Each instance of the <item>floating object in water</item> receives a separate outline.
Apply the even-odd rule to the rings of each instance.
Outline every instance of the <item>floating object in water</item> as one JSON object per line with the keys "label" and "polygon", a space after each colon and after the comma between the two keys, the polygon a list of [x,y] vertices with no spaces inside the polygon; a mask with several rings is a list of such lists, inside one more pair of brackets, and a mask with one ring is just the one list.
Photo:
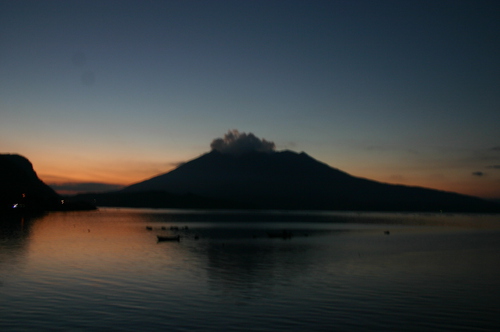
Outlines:
{"label": "floating object in water", "polygon": [[165,236],[157,235],[158,241],[158,242],[169,241],[180,241],[180,237],[179,235],[175,236]]}
{"label": "floating object in water", "polygon": [[146,229],[151,231],[153,228],[149,226],[146,226]]}
{"label": "floating object in water", "polygon": [[385,235],[390,235],[390,231],[387,230],[385,231],[384,232]]}

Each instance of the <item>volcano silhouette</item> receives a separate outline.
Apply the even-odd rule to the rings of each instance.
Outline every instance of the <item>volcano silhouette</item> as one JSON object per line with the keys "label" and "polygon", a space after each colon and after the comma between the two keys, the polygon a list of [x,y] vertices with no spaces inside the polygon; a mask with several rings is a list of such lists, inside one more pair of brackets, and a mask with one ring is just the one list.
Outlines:
{"label": "volcano silhouette", "polygon": [[387,184],[356,177],[350,175],[316,160],[305,153],[298,153],[290,151],[272,152],[249,152],[237,155],[222,153],[214,150],[180,166],[174,170],[125,188],[119,192],[125,194],[152,192],[164,192],[176,195],[190,195],[234,203],[238,207],[265,209],[343,210],[398,211],[439,211],[472,212],[500,212],[500,205],[475,197],[425,188]]}

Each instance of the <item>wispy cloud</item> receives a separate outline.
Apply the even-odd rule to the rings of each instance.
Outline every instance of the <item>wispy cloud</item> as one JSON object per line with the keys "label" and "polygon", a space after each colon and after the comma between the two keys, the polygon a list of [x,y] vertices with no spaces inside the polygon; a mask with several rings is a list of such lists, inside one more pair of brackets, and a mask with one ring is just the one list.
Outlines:
{"label": "wispy cloud", "polygon": [[[461,149],[456,149],[455,151],[449,150],[447,152],[454,160],[457,164],[466,165],[470,167],[486,167],[480,165],[498,165],[498,162],[500,162],[500,147],[491,148]],[[447,151],[439,151],[444,154]]]}
{"label": "wispy cloud", "polygon": [[57,192],[61,194],[67,194],[67,195],[80,193],[91,192],[102,192],[118,190],[124,187],[123,185],[112,184],[95,182],[67,182],[63,183],[59,183],[47,184],[51,187]]}
{"label": "wispy cloud", "polygon": [[490,165],[485,168],[494,169],[500,169],[500,165]]}

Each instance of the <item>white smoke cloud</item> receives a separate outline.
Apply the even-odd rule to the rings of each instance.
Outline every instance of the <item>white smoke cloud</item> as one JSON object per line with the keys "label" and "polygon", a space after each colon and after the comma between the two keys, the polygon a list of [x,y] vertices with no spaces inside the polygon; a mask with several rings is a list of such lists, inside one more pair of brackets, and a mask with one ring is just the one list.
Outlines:
{"label": "white smoke cloud", "polygon": [[223,138],[217,138],[213,140],[210,146],[214,150],[227,154],[239,155],[244,153],[253,151],[270,153],[275,150],[275,143],[257,137],[252,133],[241,133],[237,130],[234,129],[229,131],[225,134]]}

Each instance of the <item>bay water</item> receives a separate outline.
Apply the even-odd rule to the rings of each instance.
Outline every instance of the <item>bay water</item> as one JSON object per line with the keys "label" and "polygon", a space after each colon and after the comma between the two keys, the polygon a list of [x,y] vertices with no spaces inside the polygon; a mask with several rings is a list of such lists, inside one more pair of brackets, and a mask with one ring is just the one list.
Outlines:
{"label": "bay water", "polygon": [[[162,330],[179,331],[425,331],[460,330],[495,331],[500,330],[500,215],[327,212],[161,210],[102,208],[96,211],[56,212],[31,217],[21,216],[0,217],[0,331],[158,331]],[[157,235],[180,236],[180,241],[158,241]]]}

